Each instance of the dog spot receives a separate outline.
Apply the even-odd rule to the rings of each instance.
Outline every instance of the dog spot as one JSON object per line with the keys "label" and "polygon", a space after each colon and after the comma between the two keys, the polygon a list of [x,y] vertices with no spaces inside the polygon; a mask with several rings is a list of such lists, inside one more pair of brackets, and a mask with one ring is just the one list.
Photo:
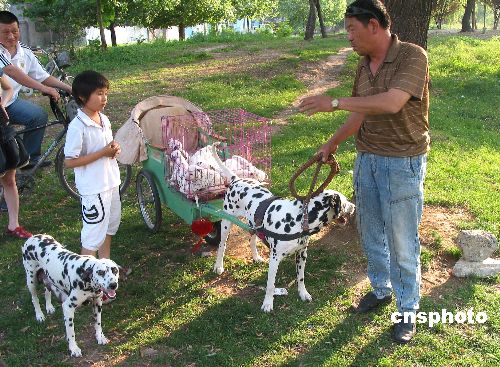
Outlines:
{"label": "dog spot", "polygon": [[281,225],[281,223],[279,220],[277,223],[276,221],[275,228],[275,229],[279,229]]}
{"label": "dog spot", "polygon": [[287,224],[284,226],[284,230],[286,233],[290,233],[291,229],[289,224]]}
{"label": "dog spot", "polygon": [[280,205],[279,204],[276,208],[276,211],[279,212],[281,210],[282,206]]}
{"label": "dog spot", "polygon": [[299,214],[298,216],[297,214],[296,221],[299,222],[302,220],[303,214]]}
{"label": "dog spot", "polygon": [[276,205],[271,205],[271,207],[269,208],[269,212],[270,214],[273,210],[274,212],[275,206]]}

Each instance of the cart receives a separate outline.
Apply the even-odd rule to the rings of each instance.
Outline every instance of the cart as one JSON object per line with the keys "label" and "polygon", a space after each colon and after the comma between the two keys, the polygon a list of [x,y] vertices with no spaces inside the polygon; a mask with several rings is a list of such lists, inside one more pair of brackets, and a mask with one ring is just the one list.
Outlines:
{"label": "cart", "polygon": [[[136,184],[137,199],[141,215],[147,227],[154,232],[158,231],[162,222],[162,205],[167,206],[186,223],[191,225],[193,232],[203,237],[210,246],[220,244],[221,220],[226,219],[247,231],[251,231],[250,227],[236,217],[228,214],[223,210],[223,197],[228,183],[220,174],[214,173],[207,156],[199,155],[215,144],[222,160],[231,165],[231,169],[241,177],[257,178],[261,181],[270,182],[271,155],[270,144],[271,129],[267,119],[239,109],[234,109],[204,112],[196,106],[185,100],[175,97],[167,97],[160,105],[152,108],[146,113],[141,112],[139,120],[145,157],[142,161],[142,169],[137,173]],[[173,158],[181,155],[185,158],[183,167]],[[194,164],[191,159],[198,159]]]}

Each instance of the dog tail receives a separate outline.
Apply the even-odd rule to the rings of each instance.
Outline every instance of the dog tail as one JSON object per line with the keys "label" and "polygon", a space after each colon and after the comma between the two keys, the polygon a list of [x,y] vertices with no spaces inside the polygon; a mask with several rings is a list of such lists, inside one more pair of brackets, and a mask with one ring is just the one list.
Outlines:
{"label": "dog tail", "polygon": [[231,181],[239,177],[232,171],[227,167],[224,165],[219,156],[217,150],[217,145],[219,144],[213,144],[212,147],[212,152],[213,156],[219,167],[219,172],[220,170],[221,175],[229,181]]}

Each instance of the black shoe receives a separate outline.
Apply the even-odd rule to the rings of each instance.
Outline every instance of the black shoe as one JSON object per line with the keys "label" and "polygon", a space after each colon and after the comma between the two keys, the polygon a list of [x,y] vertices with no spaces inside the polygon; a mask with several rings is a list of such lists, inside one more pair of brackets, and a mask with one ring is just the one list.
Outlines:
{"label": "black shoe", "polygon": [[7,204],[6,203],[4,199],[2,198],[0,201],[0,212],[8,212]]}
{"label": "black shoe", "polygon": [[[21,170],[28,170],[33,168],[38,162],[39,161],[30,161],[27,165],[21,168]],[[52,161],[48,160],[46,160],[42,162],[39,168],[42,168],[50,166],[52,163]]]}
{"label": "black shoe", "polygon": [[400,322],[393,325],[392,338],[396,343],[405,344],[411,341],[414,336],[416,332],[416,327],[415,323],[409,322],[404,322],[404,320],[400,319]]}
{"label": "black shoe", "polygon": [[392,296],[390,295],[380,299],[377,298],[374,292],[370,292],[363,296],[359,303],[357,307],[353,307],[355,313],[365,313],[373,310],[383,305],[389,304],[392,300]]}

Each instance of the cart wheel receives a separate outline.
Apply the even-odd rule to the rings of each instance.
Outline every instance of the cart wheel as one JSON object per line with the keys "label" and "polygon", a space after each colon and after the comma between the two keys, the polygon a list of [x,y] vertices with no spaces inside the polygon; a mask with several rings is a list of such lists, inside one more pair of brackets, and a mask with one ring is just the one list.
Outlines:
{"label": "cart wheel", "polygon": [[[64,154],[64,146],[61,146],[58,151],[56,157],[56,161],[55,168],[60,182],[62,186],[67,192],[70,196],[74,198],[79,200],[80,197],[76,188],[74,174],[74,170],[71,168],[66,168],[64,164],[65,157]],[[119,166],[121,183],[119,191],[120,191],[120,196],[124,194],[130,184],[132,175],[132,167],[129,165],[120,164],[119,162]]]}
{"label": "cart wheel", "polygon": [[221,239],[221,221],[218,221],[213,223],[213,230],[208,235],[204,237],[204,239],[208,245],[218,247],[220,243]]}
{"label": "cart wheel", "polygon": [[151,231],[156,232],[159,230],[162,219],[162,213],[161,204],[157,188],[152,175],[148,171],[141,170],[136,177],[136,189],[139,208],[143,219],[146,225]]}

